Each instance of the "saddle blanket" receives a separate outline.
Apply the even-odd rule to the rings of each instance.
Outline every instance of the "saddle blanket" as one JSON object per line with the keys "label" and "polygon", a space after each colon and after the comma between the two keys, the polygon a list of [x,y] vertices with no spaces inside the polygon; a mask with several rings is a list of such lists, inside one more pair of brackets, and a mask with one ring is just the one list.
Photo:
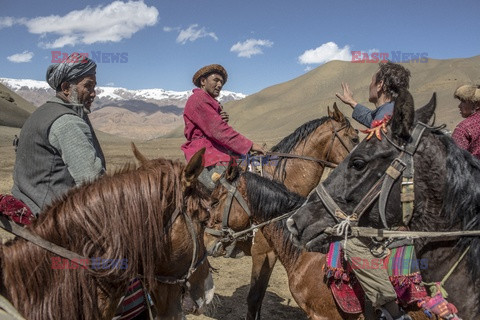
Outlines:
{"label": "saddle blanket", "polygon": [[412,245],[391,249],[390,254],[383,259],[378,259],[367,262],[363,261],[354,262],[354,267],[343,258],[343,250],[339,241],[330,244],[330,248],[326,258],[326,264],[324,267],[326,281],[337,303],[344,312],[349,313],[361,313],[364,308],[364,292],[354,274],[353,268],[385,268],[389,274],[390,280],[397,294],[399,304],[406,305],[419,301],[428,295],[424,286],[420,285],[422,280],[420,270],[423,266],[419,264],[415,257],[414,249]]}

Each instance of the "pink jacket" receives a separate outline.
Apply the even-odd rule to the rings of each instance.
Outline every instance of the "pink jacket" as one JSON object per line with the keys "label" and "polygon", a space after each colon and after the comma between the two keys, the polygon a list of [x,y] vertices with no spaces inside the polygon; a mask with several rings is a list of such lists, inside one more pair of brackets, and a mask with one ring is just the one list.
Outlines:
{"label": "pink jacket", "polygon": [[480,112],[476,112],[466,118],[457,125],[453,132],[452,137],[455,142],[459,147],[468,151],[476,157],[480,159]]}
{"label": "pink jacket", "polygon": [[217,164],[219,162],[228,162],[230,158],[229,154],[236,155],[242,155],[248,153],[253,143],[247,138],[236,131],[223,120],[220,115],[221,107],[219,102],[213,98],[206,92],[201,89],[194,89],[186,104],[183,115],[185,124],[184,134],[187,140],[181,147],[185,155],[187,161],[202,147],[206,148],[204,166],[209,166]]}

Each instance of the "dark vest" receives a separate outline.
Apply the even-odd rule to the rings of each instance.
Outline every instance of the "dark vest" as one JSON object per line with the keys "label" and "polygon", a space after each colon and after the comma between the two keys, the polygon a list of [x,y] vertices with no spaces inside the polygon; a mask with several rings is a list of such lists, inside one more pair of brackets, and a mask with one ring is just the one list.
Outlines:
{"label": "dark vest", "polygon": [[[23,126],[20,134],[14,171],[14,185],[12,189],[12,194],[26,204],[34,214],[38,214],[55,199],[60,197],[70,189],[75,186],[75,182],[62,159],[61,154],[50,144],[48,139],[50,128],[54,121],[63,115],[70,114],[78,116],[73,110],[64,105],[57,103],[47,102],[32,113]],[[94,146],[102,160],[103,166],[105,167],[104,157],[99,144],[89,120],[87,122],[92,132]]]}

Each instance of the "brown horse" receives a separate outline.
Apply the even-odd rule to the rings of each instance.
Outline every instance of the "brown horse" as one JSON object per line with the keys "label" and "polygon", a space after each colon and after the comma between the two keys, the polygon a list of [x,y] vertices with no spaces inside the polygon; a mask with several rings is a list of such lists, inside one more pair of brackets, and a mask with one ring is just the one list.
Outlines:
{"label": "brown horse", "polygon": [[[297,129],[290,135],[285,138],[272,148],[272,152],[300,157],[301,158],[284,157],[274,166],[265,166],[264,173],[268,176],[285,184],[288,189],[305,197],[319,182],[324,171],[326,162],[337,164],[341,162],[359,141],[357,132],[334,103],[333,112],[328,111],[328,116],[308,122]],[[247,241],[238,241],[236,246],[252,257],[252,271],[250,288],[247,299],[248,307],[247,319],[260,319],[261,306],[271,274],[277,259],[277,253],[261,231],[257,231],[254,236],[253,245],[250,237]],[[246,215],[241,207],[232,206],[232,213],[228,219],[228,225],[234,232],[246,229],[251,222],[235,218]],[[217,214],[211,216],[209,227],[218,230],[222,229],[223,215],[214,210]],[[206,233],[205,243],[209,251],[213,253],[213,249],[219,242],[219,238]],[[316,259],[323,259],[323,254],[307,254]],[[224,254],[223,246],[214,255]],[[225,201],[226,198],[216,198],[214,202]],[[230,243],[221,242],[226,246]],[[315,158],[319,161],[311,161]],[[300,159],[304,157],[309,159]]]}
{"label": "brown horse", "polygon": [[142,165],[138,170],[127,166],[120,171],[74,189],[44,211],[27,229],[31,233],[84,257],[87,261],[70,261],[66,258],[61,258],[30,242],[18,238],[1,246],[2,294],[6,296],[26,319],[111,319],[122,296],[126,291],[129,281],[135,278],[140,279],[152,298],[157,316],[163,319],[182,319],[182,297],[194,300],[199,312],[213,297],[213,289],[203,238],[204,227],[209,215],[207,208],[208,195],[195,180],[203,169],[202,162],[204,150],[200,150],[187,165],[180,162],[163,159],[147,160],[138,151],[134,151]]}

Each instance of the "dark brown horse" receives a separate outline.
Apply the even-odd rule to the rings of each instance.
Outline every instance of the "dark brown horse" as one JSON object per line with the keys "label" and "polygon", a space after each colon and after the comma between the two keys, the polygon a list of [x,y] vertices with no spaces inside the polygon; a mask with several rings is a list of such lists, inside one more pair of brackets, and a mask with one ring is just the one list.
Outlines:
{"label": "dark brown horse", "polygon": [[[317,188],[319,193],[312,193],[308,200],[311,204],[301,209],[288,220],[289,229],[299,243],[314,251],[318,250],[327,242],[331,241],[332,235],[327,228],[341,222],[341,211],[360,226],[382,229],[406,225],[411,231],[441,231],[443,238],[421,238],[415,241],[415,250],[418,258],[428,260],[428,268],[421,271],[424,282],[440,282],[451,270],[451,276],[445,281],[444,286],[448,294],[448,300],[458,308],[458,315],[464,319],[480,319],[480,313],[480,237],[464,237],[458,238],[446,237],[447,232],[456,230],[467,231],[480,230],[480,187],[480,162],[469,153],[458,148],[451,139],[440,130],[426,125],[433,113],[435,106],[435,98],[426,106],[414,112],[413,99],[408,91],[402,91],[395,104],[393,116],[385,131],[381,130],[377,133],[381,139],[373,137],[369,140],[365,140],[336,168],[325,182]],[[405,188],[404,178],[412,180],[414,193],[411,197]],[[412,200],[414,205],[410,215],[409,207]],[[465,259],[459,258],[469,248]],[[337,214],[330,212],[336,207]],[[402,199],[408,207],[402,206]],[[456,262],[460,263],[454,268]]]}
{"label": "dark brown horse", "polygon": [[203,238],[204,227],[209,215],[207,210],[208,196],[196,182],[197,175],[203,170],[201,149],[188,164],[164,159],[148,160],[135,151],[141,162],[141,167],[137,169],[127,167],[113,175],[109,175],[71,190],[64,198],[52,204],[27,229],[33,234],[87,258],[86,262],[75,263],[65,258],[61,258],[34,244],[18,238],[1,246],[1,265],[3,293],[26,319],[111,319],[128,284],[134,278],[140,279],[152,298],[157,315],[163,319],[182,319],[182,297],[188,297],[194,301],[199,310],[213,298],[213,288]]}
{"label": "dark brown horse", "polygon": [[[334,103],[333,112],[328,111],[328,116],[308,122],[297,129],[290,135],[285,138],[272,148],[272,152],[310,158],[307,159],[284,157],[273,166],[266,165],[264,169],[265,175],[283,183],[290,190],[305,196],[317,185],[321,178],[325,168],[325,162],[336,164],[340,163],[358,142],[358,134]],[[257,231],[254,236],[253,246],[251,239],[237,242],[237,247],[244,251],[247,255],[252,255],[252,272],[250,289],[247,298],[248,308],[247,319],[260,319],[261,306],[271,274],[277,259],[277,253],[261,231]],[[232,207],[232,213],[228,220],[228,226],[235,231],[245,230],[250,224],[249,219],[244,220],[246,214],[241,207]],[[223,216],[218,214],[210,218],[209,227],[219,230],[222,229]],[[210,251],[218,243],[219,239],[207,234],[205,242]],[[318,259],[322,259],[324,255],[318,254],[307,254]],[[225,197],[214,201],[225,201]],[[219,250],[216,254],[221,254],[225,251]],[[241,220],[236,220],[239,216]],[[320,161],[311,161],[315,159]]]}

